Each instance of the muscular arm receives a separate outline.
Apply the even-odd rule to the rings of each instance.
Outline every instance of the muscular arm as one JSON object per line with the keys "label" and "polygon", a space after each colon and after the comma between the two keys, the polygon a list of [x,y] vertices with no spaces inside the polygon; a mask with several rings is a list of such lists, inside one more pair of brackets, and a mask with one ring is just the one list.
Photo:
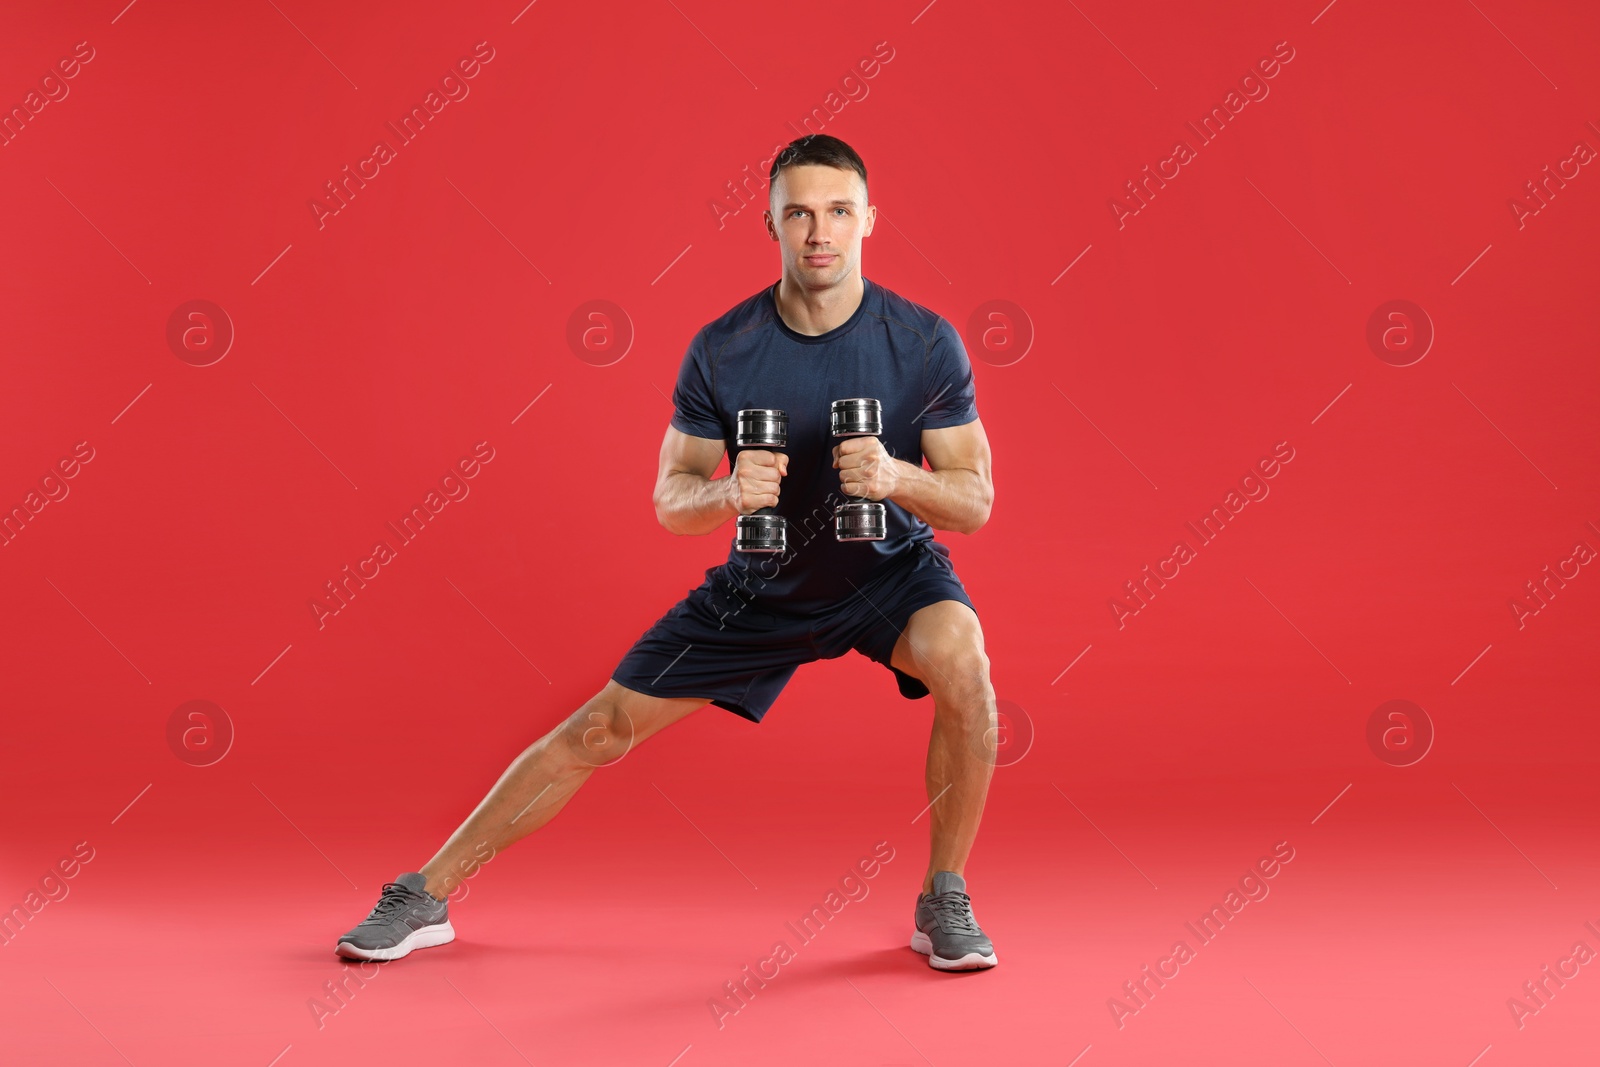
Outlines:
{"label": "muscular arm", "polygon": [[991,471],[991,454],[987,436],[979,419],[960,426],[922,431],[921,446],[931,471],[897,459],[900,468],[897,491],[888,497],[935,528],[970,534],[983,526],[990,516],[994,495]]}
{"label": "muscular arm", "polygon": [[681,535],[698,535],[711,532],[737,514],[732,477],[712,478],[726,451],[724,441],[690,436],[669,425],[664,438],[659,458],[658,479],[652,496],[658,520],[669,532]]}
{"label": "muscular arm", "polygon": [[877,438],[855,438],[835,447],[835,466],[841,469],[841,487],[846,494],[892,500],[934,528],[972,534],[988,521],[994,497],[990,448],[980,420],[963,425],[921,432],[921,447],[932,471],[890,456]]}

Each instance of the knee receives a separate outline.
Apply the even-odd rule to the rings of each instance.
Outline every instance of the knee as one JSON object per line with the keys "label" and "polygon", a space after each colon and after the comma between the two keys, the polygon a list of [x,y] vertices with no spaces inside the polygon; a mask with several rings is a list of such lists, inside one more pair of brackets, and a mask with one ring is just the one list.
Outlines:
{"label": "knee", "polygon": [[965,705],[985,704],[991,691],[990,678],[990,661],[975,635],[961,634],[943,642],[930,658],[934,669],[926,672],[929,676],[928,687],[936,695],[945,695]]}
{"label": "knee", "polygon": [[620,760],[630,748],[634,739],[633,723],[627,711],[620,702],[602,693],[592,698],[569,716],[558,730],[560,744],[576,762],[590,766],[600,766]]}

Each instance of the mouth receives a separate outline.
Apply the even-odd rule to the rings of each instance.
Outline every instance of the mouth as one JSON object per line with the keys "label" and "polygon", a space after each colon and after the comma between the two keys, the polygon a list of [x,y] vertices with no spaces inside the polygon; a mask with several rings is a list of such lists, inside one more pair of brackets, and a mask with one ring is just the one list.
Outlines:
{"label": "mouth", "polygon": [[817,254],[803,257],[807,263],[814,266],[825,266],[831,264],[839,257],[835,254]]}

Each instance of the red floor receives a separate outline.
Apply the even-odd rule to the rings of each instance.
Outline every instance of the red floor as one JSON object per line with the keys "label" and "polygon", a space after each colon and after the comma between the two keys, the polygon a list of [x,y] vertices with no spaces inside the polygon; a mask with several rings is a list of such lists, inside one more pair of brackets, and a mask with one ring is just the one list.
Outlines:
{"label": "red floor", "polygon": [[[546,830],[486,864],[452,910],[456,942],[357,971],[331,954],[333,940],[368,910],[382,881],[421,863],[470,797],[407,792],[399,779],[353,775],[335,800],[309,805],[305,785],[242,761],[212,792],[169,772],[111,825],[132,789],[95,784],[104,811],[77,805],[95,856],[5,949],[6,1062],[47,1064],[376,1063],[400,1057],[483,1064],[1147,1064],[1575,1064],[1589,1062],[1600,984],[1569,957],[1575,944],[1600,945],[1600,867],[1589,850],[1597,804],[1592,773],[1568,763],[1535,775],[1439,751],[1408,770],[1353,760],[1344,774],[1326,766],[1186,776],[1164,760],[1216,729],[1260,729],[1241,715],[1149,736],[1123,720],[1101,723],[1099,749],[1159,744],[1150,773],[1111,782],[1093,751],[1049,741],[997,774],[969,879],[976,912],[1003,962],[989,973],[936,974],[907,946],[910,906],[927,857],[917,778],[927,707],[892,703],[867,664],[815,666],[759,730],[707,708],[596,778]],[[836,683],[853,683],[907,731],[882,736],[881,748],[837,747],[844,714],[825,705]],[[883,841],[894,854],[873,879],[843,883],[855,896],[807,943],[791,927]],[[792,954],[742,1001],[726,1000],[724,987],[773,957],[779,940]],[[1099,698],[1047,707],[1052,731],[1083,734]],[[1220,933],[1198,937],[1201,918],[1241,885],[1252,895]],[[1578,972],[1541,1005],[1522,990],[1546,965]],[[1133,980],[1155,992],[1136,1001],[1124,989]],[[1160,987],[1143,976],[1147,966],[1170,975]],[[1539,1010],[1514,1017],[1510,999]],[[1272,878],[1248,877],[1263,858]]]}

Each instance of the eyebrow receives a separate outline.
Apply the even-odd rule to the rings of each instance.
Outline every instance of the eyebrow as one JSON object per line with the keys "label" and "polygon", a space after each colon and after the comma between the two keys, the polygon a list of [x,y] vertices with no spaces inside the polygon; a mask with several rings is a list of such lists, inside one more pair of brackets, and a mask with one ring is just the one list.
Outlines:
{"label": "eyebrow", "polygon": [[[828,202],[831,205],[855,207],[857,202],[849,199],[835,199]],[[784,205],[784,210],[786,211],[793,208],[808,209],[809,205],[791,202]]]}

